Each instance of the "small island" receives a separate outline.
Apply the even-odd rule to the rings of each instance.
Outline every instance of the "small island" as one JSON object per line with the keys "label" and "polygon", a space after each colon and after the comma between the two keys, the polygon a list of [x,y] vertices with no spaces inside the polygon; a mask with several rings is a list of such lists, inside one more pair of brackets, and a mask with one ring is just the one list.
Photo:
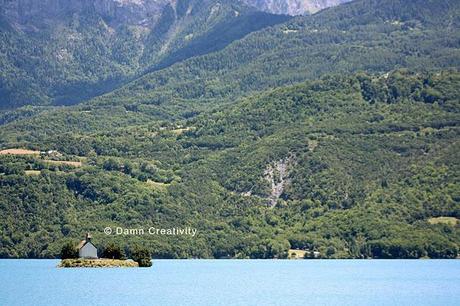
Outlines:
{"label": "small island", "polygon": [[63,268],[101,268],[124,267],[128,268],[141,267],[149,267],[152,265],[150,252],[146,249],[136,245],[130,252],[131,259],[127,259],[123,250],[117,245],[113,243],[106,245],[103,249],[101,258],[98,257],[98,250],[92,242],[92,238],[91,234],[87,233],[85,239],[80,242],[77,246],[71,242],[66,243],[62,248],[61,253],[61,261],[58,267]]}
{"label": "small island", "polygon": [[77,258],[79,259],[63,259],[58,266],[64,268],[98,268],[121,267],[125,267],[130,268],[135,267],[139,267],[138,263],[132,260],[108,259],[103,258],[99,259],[83,259]]}

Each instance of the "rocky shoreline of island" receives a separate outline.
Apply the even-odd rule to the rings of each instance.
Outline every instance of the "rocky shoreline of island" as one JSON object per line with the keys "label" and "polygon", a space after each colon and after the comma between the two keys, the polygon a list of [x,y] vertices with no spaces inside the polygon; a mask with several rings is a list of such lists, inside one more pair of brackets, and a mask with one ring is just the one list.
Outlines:
{"label": "rocky shoreline of island", "polygon": [[58,266],[60,268],[112,268],[110,267],[117,268],[135,268],[139,267],[139,263],[132,260],[106,259],[77,259],[62,259]]}

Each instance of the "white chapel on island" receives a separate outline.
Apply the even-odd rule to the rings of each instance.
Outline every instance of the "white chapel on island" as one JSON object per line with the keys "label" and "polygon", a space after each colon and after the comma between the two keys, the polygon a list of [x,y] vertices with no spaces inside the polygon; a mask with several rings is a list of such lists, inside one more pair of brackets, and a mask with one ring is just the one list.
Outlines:
{"label": "white chapel on island", "polygon": [[98,258],[97,253],[97,249],[93,244],[91,241],[92,235],[89,233],[86,234],[86,239],[81,241],[78,246],[79,257],[81,258],[92,259],[96,259]]}

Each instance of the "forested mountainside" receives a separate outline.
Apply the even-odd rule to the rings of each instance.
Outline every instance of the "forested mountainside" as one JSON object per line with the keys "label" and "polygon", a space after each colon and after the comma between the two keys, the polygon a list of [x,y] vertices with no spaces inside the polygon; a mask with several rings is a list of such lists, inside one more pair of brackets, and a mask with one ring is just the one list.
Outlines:
{"label": "forested mountainside", "polygon": [[75,0],[69,1],[53,0],[45,1],[7,0],[1,2],[0,13],[0,82],[1,108],[12,108],[24,105],[72,104],[112,89],[137,75],[162,68],[181,60],[221,49],[234,40],[239,39],[251,32],[287,20],[289,16],[280,16],[260,12],[239,3],[213,0],[147,1],[125,1],[105,0],[95,1]]}
{"label": "forested mountainside", "polygon": [[[110,93],[71,107],[24,107],[0,115],[0,149],[28,149],[34,152],[0,151],[0,213],[4,220],[0,225],[0,257],[57,257],[64,241],[77,241],[83,232],[90,232],[102,244],[115,241],[125,244],[143,243],[159,258],[225,257],[248,258],[285,258],[290,248],[305,250],[325,258],[456,258],[460,247],[459,127],[460,123],[460,34],[459,2],[451,0],[433,1],[359,0],[252,33],[219,51],[191,58],[145,75]],[[132,228],[192,226],[198,229],[197,237],[159,236],[107,236],[102,232],[106,226]]]}
{"label": "forested mountainside", "polygon": [[354,2],[318,13],[312,16],[300,17],[286,23],[254,33],[231,44],[222,51],[190,59],[165,69],[151,73],[109,94],[95,99],[90,104],[102,110],[100,116],[104,116],[104,109],[116,106],[165,119],[173,117],[187,117],[216,104],[230,102],[238,97],[249,93],[279,86],[293,84],[318,77],[326,73],[352,73],[360,70],[381,73],[397,68],[425,70],[460,66],[460,23],[459,19],[460,5],[458,1],[446,0],[434,2],[424,0],[408,1],[394,0],[372,1]]}
{"label": "forested mountainside", "polygon": [[314,13],[318,11],[326,8],[335,6],[344,3],[352,1],[350,0],[242,0],[246,3],[253,6],[266,11],[279,14],[298,15],[302,15],[310,13]]}
{"label": "forested mountainside", "polygon": [[[427,256],[434,258],[456,258],[460,238],[459,226],[441,221],[460,219],[459,160],[459,121],[460,74],[451,70],[418,75],[404,70],[376,76],[361,73],[353,76],[331,76],[292,87],[282,88],[246,98],[229,107],[191,119],[181,126],[152,123],[96,132],[63,133],[52,146],[64,156],[22,156],[0,155],[1,230],[0,251],[2,257],[56,257],[62,244],[67,239],[78,240],[82,232],[91,231],[100,245],[118,240],[122,245],[140,242],[149,247],[156,257],[178,258],[195,257],[284,258],[289,247],[319,252],[323,258],[416,258]],[[106,236],[102,230],[107,226],[129,228],[191,226],[199,229],[196,238],[165,236]],[[49,149],[47,142],[36,146]],[[74,165],[65,161],[81,161]]]}

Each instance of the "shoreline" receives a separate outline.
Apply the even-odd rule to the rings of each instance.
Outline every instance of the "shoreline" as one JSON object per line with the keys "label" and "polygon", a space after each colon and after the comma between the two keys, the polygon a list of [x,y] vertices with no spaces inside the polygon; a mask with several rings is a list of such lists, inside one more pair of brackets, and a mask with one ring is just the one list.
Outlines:
{"label": "shoreline", "polygon": [[138,268],[139,264],[132,260],[105,259],[64,259],[60,261],[57,267],[60,268],[118,268]]}
{"label": "shoreline", "polygon": [[[384,258],[374,258],[358,259],[354,258],[334,259],[320,258],[322,259],[278,259],[274,258],[268,259],[260,259],[238,258],[222,258],[218,259],[214,258],[152,258],[152,260],[159,261],[451,261],[460,260],[460,257],[456,258],[447,259],[443,258],[417,258],[413,259],[403,258],[394,258],[390,259]],[[0,262],[2,260],[48,260],[63,261],[59,258],[0,258]]]}

